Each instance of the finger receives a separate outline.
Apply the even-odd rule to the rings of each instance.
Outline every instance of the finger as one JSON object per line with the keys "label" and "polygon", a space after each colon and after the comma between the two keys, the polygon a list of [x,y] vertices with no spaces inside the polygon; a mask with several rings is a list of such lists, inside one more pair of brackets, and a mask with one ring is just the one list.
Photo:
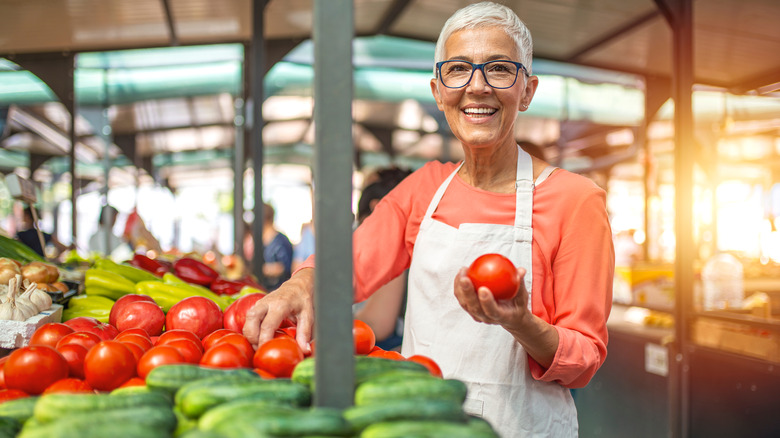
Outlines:
{"label": "finger", "polygon": [[305,354],[309,354],[311,351],[311,347],[310,342],[312,337],[313,321],[313,314],[308,310],[303,310],[299,316],[296,331],[296,340]]}
{"label": "finger", "polygon": [[462,268],[456,276],[454,289],[456,298],[462,307],[466,310],[473,309],[479,306],[477,295],[473,284],[466,274],[466,268]]}
{"label": "finger", "polygon": [[524,278],[527,272],[526,269],[521,267],[517,269],[518,283],[519,283],[518,292],[513,300],[521,306],[525,307],[529,298],[529,293],[526,288]]}
{"label": "finger", "polygon": [[246,320],[242,330],[244,335],[256,349],[258,344],[258,340],[260,332],[260,325],[266,314],[267,308],[264,303],[258,302],[250,308],[246,315]]}
{"label": "finger", "polygon": [[484,288],[480,288],[478,296],[480,304],[481,311],[487,322],[495,322],[500,320],[501,311],[497,302],[492,294],[488,289],[483,287]]}
{"label": "finger", "polygon": [[280,326],[286,312],[270,304],[264,319],[260,325],[260,329],[258,339],[258,346],[268,341],[273,338],[276,331]]}

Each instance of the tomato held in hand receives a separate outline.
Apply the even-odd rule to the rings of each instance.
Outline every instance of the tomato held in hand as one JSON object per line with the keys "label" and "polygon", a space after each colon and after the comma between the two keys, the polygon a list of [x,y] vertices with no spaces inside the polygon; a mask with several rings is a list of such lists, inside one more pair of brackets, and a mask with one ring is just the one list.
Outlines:
{"label": "tomato held in hand", "polygon": [[85,357],[84,368],[85,380],[94,388],[101,391],[110,391],[117,388],[128,380],[136,375],[136,360],[132,351],[122,343],[117,341],[103,341],[91,348]]}
{"label": "tomato held in hand", "polygon": [[52,347],[44,346],[30,346],[20,348],[12,352],[4,366],[4,375],[6,387],[10,389],[17,389],[30,394],[40,394],[51,384],[68,376],[69,369],[68,364],[64,357]]}
{"label": "tomato held in hand", "polygon": [[354,341],[354,353],[358,355],[368,355],[374,347],[376,342],[376,338],[374,333],[370,326],[364,322],[359,320],[353,320],[353,330],[352,330]]}
{"label": "tomato held in hand", "polygon": [[36,329],[31,338],[28,345],[32,346],[39,345],[44,345],[55,348],[59,340],[66,335],[75,332],[74,328],[62,323],[47,323]]}
{"label": "tomato held in hand", "polygon": [[296,341],[288,337],[282,337],[278,338],[274,338],[260,345],[254,355],[253,360],[254,367],[272,374],[277,377],[286,378],[290,377],[296,365],[303,360],[304,356],[302,351]]}
{"label": "tomato held in hand", "polygon": [[518,291],[519,285],[519,278],[517,270],[512,262],[507,258],[500,254],[493,253],[480,256],[471,264],[467,271],[467,275],[474,285],[475,290],[479,290],[480,287],[487,287],[494,296],[496,300],[512,299]]}

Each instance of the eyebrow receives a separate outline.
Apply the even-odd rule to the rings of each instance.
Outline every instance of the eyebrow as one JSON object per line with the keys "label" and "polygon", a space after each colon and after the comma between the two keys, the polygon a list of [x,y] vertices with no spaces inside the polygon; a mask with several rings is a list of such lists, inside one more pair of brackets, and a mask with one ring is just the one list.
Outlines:
{"label": "eyebrow", "polygon": [[[511,60],[513,59],[509,56],[501,54],[496,54],[488,57],[484,62],[488,62],[498,60]],[[468,56],[454,56],[448,59],[449,60],[460,60],[472,62],[472,58]]]}

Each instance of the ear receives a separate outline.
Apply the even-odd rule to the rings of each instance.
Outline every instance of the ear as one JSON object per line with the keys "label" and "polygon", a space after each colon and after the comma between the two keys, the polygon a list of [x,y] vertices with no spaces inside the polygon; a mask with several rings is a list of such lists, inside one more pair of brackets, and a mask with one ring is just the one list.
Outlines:
{"label": "ear", "polygon": [[436,78],[432,78],[430,81],[430,85],[432,93],[433,96],[436,102],[437,106],[440,111],[444,111],[443,108],[441,97],[438,87],[438,82]]}
{"label": "ear", "polygon": [[525,105],[527,111],[527,107],[530,106],[532,100],[535,94],[535,92],[538,86],[538,77],[534,75],[526,79],[526,84],[523,90],[523,96],[521,100],[521,104]]}

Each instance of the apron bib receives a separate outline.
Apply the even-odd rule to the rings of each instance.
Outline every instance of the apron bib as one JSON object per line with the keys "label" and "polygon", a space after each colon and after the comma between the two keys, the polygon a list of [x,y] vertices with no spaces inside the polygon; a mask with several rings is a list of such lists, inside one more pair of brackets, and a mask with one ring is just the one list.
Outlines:
{"label": "apron bib", "polygon": [[[468,395],[464,407],[467,413],[486,418],[503,438],[524,437],[577,437],[576,411],[569,390],[555,383],[536,381],[530,374],[526,351],[500,326],[477,323],[459,305],[453,293],[454,278],[461,267],[468,266],[479,256],[486,253],[499,253],[505,255],[517,266],[526,268],[525,287],[532,292],[532,253],[533,169],[531,156],[518,147],[515,222],[513,226],[490,224],[461,224],[458,229],[432,219],[432,215],[460,166],[441,184],[430,204],[422,221],[416,241],[409,273],[408,303],[405,320],[402,354],[407,357],[416,354],[429,356],[439,364],[445,377],[463,380],[468,385]],[[530,311],[532,301],[529,296],[528,305]]]}

